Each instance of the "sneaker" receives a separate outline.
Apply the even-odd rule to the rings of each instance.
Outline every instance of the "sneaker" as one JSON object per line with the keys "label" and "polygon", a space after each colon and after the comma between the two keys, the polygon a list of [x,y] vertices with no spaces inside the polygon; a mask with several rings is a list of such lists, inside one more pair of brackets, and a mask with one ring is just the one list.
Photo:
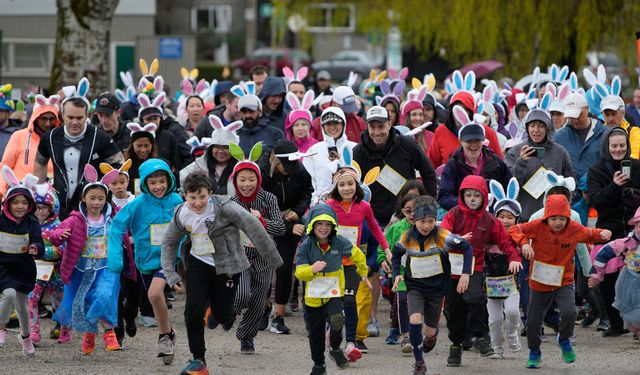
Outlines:
{"label": "sneaker", "polygon": [[271,332],[279,334],[288,334],[290,333],[290,329],[286,326],[284,322],[284,318],[281,316],[275,316],[272,320],[270,330]]}
{"label": "sneaker", "polygon": [[257,326],[259,331],[263,331],[266,330],[269,325],[269,317],[271,312],[271,308],[267,308],[265,307],[263,314],[259,321]]}
{"label": "sneaker", "polygon": [[401,349],[401,352],[404,354],[411,354],[413,351],[413,347],[411,343],[409,338],[408,337],[403,339],[400,345]]}
{"label": "sneaker", "polygon": [[121,350],[121,347],[119,342],[116,337],[115,333],[113,329],[111,329],[106,331],[103,335],[103,339],[105,344],[105,347],[107,351],[114,351]]}
{"label": "sneaker", "polygon": [[527,331],[526,324],[525,322],[524,326],[521,331],[520,334],[522,337],[526,337],[527,335]]}
{"label": "sneaker", "polygon": [[255,353],[255,349],[253,339],[243,339],[245,340],[241,340],[241,353],[244,354],[253,354]]}
{"label": "sneaker", "polygon": [[82,346],[82,350],[85,354],[89,354],[93,352],[95,348],[95,338],[96,334],[94,333],[85,332],[83,336]]}
{"label": "sneaker", "polygon": [[0,329],[0,348],[4,347],[4,345],[6,341],[6,333],[7,333],[6,329]]}
{"label": "sneaker", "polygon": [[138,318],[138,323],[143,326],[149,328],[154,327],[158,327],[158,324],[155,318],[141,315]]}
{"label": "sneaker", "polygon": [[205,363],[201,360],[197,359],[194,359],[189,361],[186,367],[182,369],[180,375],[209,375],[208,369]]}
{"label": "sneaker", "polygon": [[34,356],[35,354],[35,348],[33,342],[30,337],[24,338],[19,333],[18,338],[22,346],[22,351],[25,356],[30,357]]}
{"label": "sneaker", "polygon": [[44,306],[43,305],[39,305],[38,308],[38,313],[40,318],[43,319],[50,319],[53,315],[51,311]]}
{"label": "sneaker", "polygon": [[421,361],[417,361],[413,366],[414,370],[413,375],[426,375],[427,373],[427,368],[425,363]]}
{"label": "sneaker", "polygon": [[127,320],[125,320],[125,330],[126,334],[130,337],[132,337],[136,336],[137,332],[137,325],[135,319],[129,321]]}
{"label": "sneaker", "polygon": [[398,336],[399,338],[400,334],[399,329],[395,328],[391,328],[387,337],[385,340],[385,344],[389,345],[393,345],[397,344]]}
{"label": "sneaker", "polygon": [[51,330],[49,336],[50,339],[55,340],[59,338],[60,334],[60,325],[58,322]]}
{"label": "sneaker", "polygon": [[[293,297],[290,301],[289,305],[292,312],[298,312],[299,310],[299,303],[296,297],[294,300]],[[326,374],[326,369],[325,372]]]}
{"label": "sneaker", "polygon": [[451,345],[450,348],[449,355],[447,361],[447,366],[450,367],[460,367],[461,363],[462,350],[463,350],[461,345]]}
{"label": "sneaker", "polygon": [[589,314],[582,320],[581,325],[583,327],[587,327],[593,324],[596,320],[597,319],[595,315],[593,314]]}
{"label": "sneaker", "polygon": [[572,363],[574,362],[576,358],[576,354],[572,347],[572,346],[569,339],[562,340],[562,342],[559,338],[559,334],[556,337],[556,342],[560,347],[562,351],[562,356],[563,360],[567,363]]}
{"label": "sneaker", "polygon": [[518,338],[517,332],[514,336],[509,335],[508,337],[509,351],[512,352],[519,352],[522,348],[519,337]]}
{"label": "sneaker", "polygon": [[605,332],[609,327],[610,329],[610,323],[608,319],[600,319],[599,323],[597,326],[597,331]]}
{"label": "sneaker", "polygon": [[505,352],[503,347],[501,346],[497,346],[492,348],[498,357],[499,358],[501,359],[505,357],[504,356]]}
{"label": "sneaker", "polygon": [[368,353],[368,349],[363,340],[356,340],[355,345],[360,351],[362,354]]}
{"label": "sneaker", "polygon": [[474,343],[474,337],[467,337],[463,342],[461,345],[464,351],[465,350],[469,350],[473,347]]}
{"label": "sneaker", "polygon": [[164,293],[165,295],[165,300],[168,301],[175,301],[176,299],[174,292],[169,288],[170,289],[165,289]]}
{"label": "sneaker", "polygon": [[326,369],[325,366],[313,366],[310,375],[327,375]]}
{"label": "sneaker", "polygon": [[333,349],[330,350],[330,355],[332,359],[336,362],[336,365],[340,368],[344,369],[349,367],[349,361],[345,355],[343,351],[344,350],[338,349],[335,350]]}
{"label": "sneaker", "polygon": [[212,330],[216,328],[219,324],[214,318],[210,307],[208,307],[205,313],[204,321],[204,325],[209,329]]}
{"label": "sneaker", "polygon": [[57,343],[62,344],[69,343],[72,339],[72,331],[70,327],[62,326],[60,329],[60,333],[58,339],[57,338]]}
{"label": "sneaker", "polygon": [[526,368],[533,369],[538,369],[540,368],[541,358],[541,354],[540,350],[536,351],[531,350],[529,354],[529,357],[526,366]]}
{"label": "sneaker", "polygon": [[479,351],[482,357],[495,359],[499,358],[499,357],[484,338],[477,338],[474,343],[474,347]]}
{"label": "sneaker", "polygon": [[367,330],[369,334],[370,337],[378,337],[379,335],[379,330],[377,320],[372,320],[374,319],[370,320],[367,326]]}
{"label": "sneaker", "polygon": [[222,327],[225,331],[229,331],[233,326],[235,322],[235,318],[234,318],[229,321],[224,323],[222,323]]}
{"label": "sneaker", "polygon": [[435,347],[436,346],[438,333],[436,332],[434,336],[429,338],[425,336],[423,340],[423,345],[422,350],[424,354],[431,352]]}
{"label": "sneaker", "polygon": [[617,328],[615,328],[611,326],[601,334],[604,337],[617,337],[619,336],[631,332],[627,329]]}
{"label": "sneaker", "polygon": [[29,336],[34,345],[35,345],[39,344],[41,340],[41,336],[39,332],[33,331],[32,331]]}
{"label": "sneaker", "polygon": [[355,362],[362,357],[362,354],[360,350],[356,347],[354,343],[350,342],[346,344],[345,353],[350,362]]}
{"label": "sneaker", "polygon": [[[157,357],[162,358],[164,365],[170,365],[174,358],[175,354],[174,350],[174,346],[176,338],[176,334],[173,328],[170,334],[164,334],[159,338],[158,343],[158,353]],[[173,338],[170,337],[173,335]]]}

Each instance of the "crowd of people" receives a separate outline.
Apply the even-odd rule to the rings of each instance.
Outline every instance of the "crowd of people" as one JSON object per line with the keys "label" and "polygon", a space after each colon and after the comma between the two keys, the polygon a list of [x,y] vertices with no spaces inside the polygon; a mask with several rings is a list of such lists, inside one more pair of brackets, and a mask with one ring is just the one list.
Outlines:
{"label": "crowd of people", "polygon": [[[378,304],[390,303],[389,330],[385,342],[414,357],[413,375],[427,374],[425,355],[436,346],[443,312],[450,342],[447,366],[461,367],[463,351],[474,347],[482,357],[494,359],[522,350],[521,337],[525,337],[529,353],[526,368],[540,368],[545,327],[553,331],[564,362],[575,362],[573,326],[595,324],[605,338],[640,333],[640,129],[640,87],[629,105],[624,103],[620,78],[584,72],[588,90],[579,86],[576,74],[552,64],[543,79],[537,67],[525,92],[502,81],[483,80],[480,89],[474,73],[454,72],[439,89],[432,74],[407,84],[409,70],[376,72],[335,84],[327,71],[283,68],[283,77],[270,75],[265,67],[254,66],[247,82],[197,80],[198,71],[183,69],[180,90],[171,97],[158,73],[158,62],[139,61],[142,76],[136,85],[130,73],[120,73],[126,90],[100,93],[89,100],[90,82],[85,78],[51,96],[35,89],[24,105],[11,99],[11,84],[0,87],[0,144],[2,170],[0,228],[0,347],[11,348],[7,327],[15,316],[23,355],[33,356],[44,335],[66,345],[80,334],[85,355],[96,351],[96,336],[101,332],[106,350],[116,351],[137,334],[138,326],[158,327],[157,355],[166,365],[173,362],[177,335],[168,314],[176,293],[186,293],[184,317],[191,356],[181,374],[208,374],[204,328],[231,330],[237,322],[236,334],[242,354],[255,353],[254,340],[260,330],[289,335],[284,312],[303,310],[314,375],[326,374],[325,351],[339,368],[346,368],[368,351],[365,339],[382,335]],[[40,329],[47,294],[56,326],[46,335]]]}

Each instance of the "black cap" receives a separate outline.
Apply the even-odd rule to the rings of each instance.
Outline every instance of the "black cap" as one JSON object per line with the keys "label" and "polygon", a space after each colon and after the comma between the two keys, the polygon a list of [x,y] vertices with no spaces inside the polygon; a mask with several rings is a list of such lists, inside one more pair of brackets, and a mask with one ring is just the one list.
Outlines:
{"label": "black cap", "polygon": [[[281,139],[274,146],[273,150],[275,155],[289,154],[298,152],[298,148],[292,141],[285,139]],[[291,160],[287,157],[279,157],[278,159],[283,166],[285,170],[288,174],[294,174],[302,172],[303,166],[299,160]]]}
{"label": "black cap", "polygon": [[105,114],[110,115],[116,110],[120,108],[120,102],[114,94],[107,92],[101,94],[97,97],[96,102],[95,113],[101,113]]}

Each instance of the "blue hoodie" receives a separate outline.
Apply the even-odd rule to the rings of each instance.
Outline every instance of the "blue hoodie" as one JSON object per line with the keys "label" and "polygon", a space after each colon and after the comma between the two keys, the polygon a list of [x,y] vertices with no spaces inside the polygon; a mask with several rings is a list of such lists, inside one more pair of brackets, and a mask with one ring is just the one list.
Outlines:
{"label": "blue hoodie", "polygon": [[[113,220],[109,233],[108,262],[109,269],[113,272],[119,273],[123,270],[122,237],[129,229],[134,240],[136,265],[143,274],[149,274],[161,268],[160,259],[161,250],[160,245],[162,238],[156,238],[156,244],[151,244],[151,231],[157,229],[165,229],[167,224],[171,221],[175,207],[182,203],[182,199],[176,192],[176,183],[174,175],[165,161],[156,158],[145,161],[139,168],[141,189],[143,193],[119,211]],[[149,190],[146,183],[147,177],[157,171],[165,171],[169,177],[169,185],[164,196],[157,199]]]}
{"label": "blue hoodie", "polygon": [[[289,110],[285,108],[285,103],[284,96],[287,92],[284,80],[282,77],[276,77],[270,76],[265,80],[262,88],[259,94],[259,98],[263,104],[263,117],[268,119],[270,125],[282,131],[284,135],[285,129],[284,123]],[[267,113],[266,104],[266,98],[269,96],[277,96],[282,94],[283,100],[275,111]]]}

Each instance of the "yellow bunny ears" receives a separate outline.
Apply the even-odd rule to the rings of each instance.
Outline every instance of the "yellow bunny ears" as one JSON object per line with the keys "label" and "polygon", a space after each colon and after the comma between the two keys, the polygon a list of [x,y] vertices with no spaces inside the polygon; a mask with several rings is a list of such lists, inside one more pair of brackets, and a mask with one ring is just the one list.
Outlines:
{"label": "yellow bunny ears", "polygon": [[100,166],[100,171],[105,175],[114,170],[118,170],[119,173],[125,175],[129,178],[128,171],[132,166],[132,162],[131,159],[127,159],[122,165],[121,167],[117,169],[113,168],[110,164],[106,163],[100,163],[99,168]]}
{"label": "yellow bunny ears", "polygon": [[159,64],[158,59],[154,58],[150,66],[151,67],[149,67],[144,59],[140,58],[139,61],[139,66],[143,76],[153,76],[158,72]]}
{"label": "yellow bunny ears", "polygon": [[412,80],[412,85],[414,89],[420,90],[420,89],[424,84],[427,88],[427,92],[432,92],[435,88],[436,84],[436,80],[434,75],[431,73],[425,75],[423,80],[422,82],[418,79],[414,77]]}
{"label": "yellow bunny ears", "polygon": [[198,76],[199,76],[199,70],[196,68],[190,70],[190,72],[187,68],[183,67],[181,69],[181,75],[183,79],[189,79],[193,81],[196,81]]}

